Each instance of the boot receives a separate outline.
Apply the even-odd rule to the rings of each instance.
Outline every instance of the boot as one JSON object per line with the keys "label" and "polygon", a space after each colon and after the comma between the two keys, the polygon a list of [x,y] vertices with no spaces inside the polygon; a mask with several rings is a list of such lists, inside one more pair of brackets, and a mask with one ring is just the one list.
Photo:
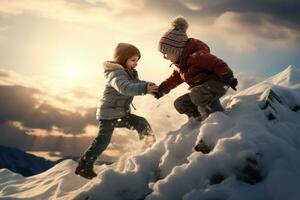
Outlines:
{"label": "boot", "polygon": [[197,110],[198,110],[200,114],[201,115],[197,117],[196,120],[199,121],[203,121],[209,116],[210,112],[205,108],[201,106],[197,106]]}
{"label": "boot", "polygon": [[75,174],[87,179],[91,179],[97,176],[97,175],[93,170],[93,163],[84,163],[83,161],[79,161],[79,163],[75,171]]}
{"label": "boot", "polygon": [[212,102],[207,105],[207,109],[211,111],[212,112],[216,112],[218,111],[223,112],[224,110],[224,109],[221,104],[219,99],[214,99]]}

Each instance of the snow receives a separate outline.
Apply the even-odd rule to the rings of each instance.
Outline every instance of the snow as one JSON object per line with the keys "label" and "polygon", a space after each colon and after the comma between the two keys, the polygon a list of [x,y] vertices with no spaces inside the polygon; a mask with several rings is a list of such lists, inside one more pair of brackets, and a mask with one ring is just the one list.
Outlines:
{"label": "snow", "polygon": [[[106,165],[96,166],[97,177],[91,180],[86,180],[73,174],[77,163],[71,160],[65,160],[43,173],[26,178],[5,169],[0,170],[0,199],[74,199],[78,200],[87,199],[124,200],[174,200],[178,199],[189,200],[201,199],[206,200],[216,199],[221,200],[263,200],[267,199],[278,200],[300,200],[300,131],[300,112],[298,107],[300,103],[300,70],[291,66],[282,72],[236,94],[230,95],[223,99],[222,103],[226,109],[224,113],[219,112],[211,114],[201,125],[191,120],[184,124],[177,130],[165,133],[151,148],[144,150],[139,142],[136,149],[125,153],[113,165]],[[257,181],[251,184],[239,178],[243,170],[250,163],[254,163],[262,177],[262,181]],[[213,149],[207,154],[195,152],[193,148],[201,138]]]}

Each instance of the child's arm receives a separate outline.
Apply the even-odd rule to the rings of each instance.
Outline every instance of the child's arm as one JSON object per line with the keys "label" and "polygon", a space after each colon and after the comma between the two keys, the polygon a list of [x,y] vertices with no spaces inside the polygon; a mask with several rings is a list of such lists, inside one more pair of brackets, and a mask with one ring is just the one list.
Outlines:
{"label": "child's arm", "polygon": [[159,99],[160,98],[166,94],[168,94],[171,90],[175,88],[184,82],[181,77],[178,71],[176,70],[174,70],[170,77],[169,77],[158,86],[158,91],[155,95],[155,98]]}
{"label": "child's arm", "polygon": [[[236,90],[237,83],[237,79],[234,76],[232,71],[226,63],[221,59],[209,53],[206,54],[198,53],[190,60],[190,63],[193,63],[193,68],[198,68],[198,66],[200,66],[208,71],[212,72],[213,73],[219,77],[222,82],[226,85],[229,85],[232,89]],[[192,78],[196,80],[201,78],[203,75],[201,72],[198,76],[195,76]],[[195,62],[196,63],[198,64],[196,66]]]}
{"label": "child's arm", "polygon": [[179,72],[177,70],[173,70],[173,72],[163,83],[165,86],[169,91],[175,88],[184,82],[181,77]]}
{"label": "child's arm", "polygon": [[125,71],[123,70],[117,70],[112,72],[111,73],[107,82],[115,89],[120,93],[127,96],[131,96],[144,95],[148,93],[148,83],[143,81],[138,82],[136,83],[129,81],[129,80]]}
{"label": "child's arm", "polygon": [[208,54],[208,58],[210,62],[210,66],[212,66],[212,69],[215,74],[219,77],[224,84],[229,86],[234,90],[236,90],[236,87],[238,83],[237,79],[236,78],[235,79],[232,71],[229,67],[224,61],[211,54]]}

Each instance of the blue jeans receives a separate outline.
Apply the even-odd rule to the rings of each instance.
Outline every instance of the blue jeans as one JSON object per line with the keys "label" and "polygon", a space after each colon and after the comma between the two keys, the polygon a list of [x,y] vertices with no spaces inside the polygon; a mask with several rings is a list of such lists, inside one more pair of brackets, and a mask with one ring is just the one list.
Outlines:
{"label": "blue jeans", "polygon": [[149,135],[152,131],[151,127],[147,120],[145,118],[129,113],[124,117],[119,119],[105,120],[100,120],[99,123],[99,131],[97,136],[82,157],[80,158],[79,163],[84,165],[89,164],[93,164],[99,155],[106,149],[110,142],[114,128],[121,128],[123,127],[127,128],[131,130],[136,130],[140,136],[147,135]]}

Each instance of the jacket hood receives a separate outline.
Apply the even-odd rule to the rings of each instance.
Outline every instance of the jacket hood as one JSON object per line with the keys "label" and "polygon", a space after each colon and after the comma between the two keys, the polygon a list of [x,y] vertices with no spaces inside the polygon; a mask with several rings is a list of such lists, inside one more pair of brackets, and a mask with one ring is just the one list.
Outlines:
{"label": "jacket hood", "polygon": [[103,63],[104,72],[105,71],[110,71],[121,70],[119,69],[124,70],[124,67],[121,65],[112,61],[107,61]]}

